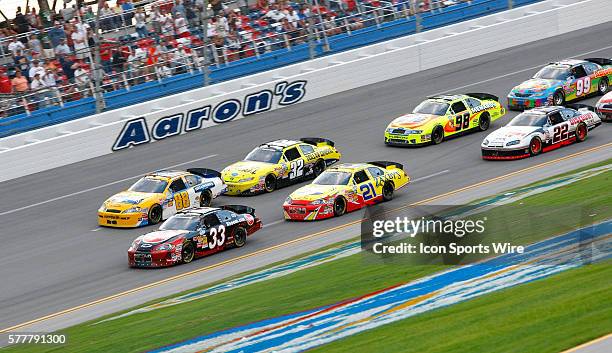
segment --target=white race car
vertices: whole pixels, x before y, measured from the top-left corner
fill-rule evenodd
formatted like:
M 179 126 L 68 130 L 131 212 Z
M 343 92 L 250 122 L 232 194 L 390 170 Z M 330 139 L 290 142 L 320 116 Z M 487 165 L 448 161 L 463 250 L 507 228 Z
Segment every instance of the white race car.
M 596 105 L 597 110 L 604 121 L 612 121 L 612 91 L 611 91 L 601 98 Z
M 571 104 L 566 106 L 553 106 L 536 108 L 524 112 L 518 115 L 505 126 L 494 131 L 485 138 L 481 145 L 483 159 L 495 160 L 518 159 L 536 155 L 542 152 L 546 152 L 575 142 L 581 142 L 585 140 L 589 131 L 601 124 L 601 119 L 593 107 L 582 104 Z

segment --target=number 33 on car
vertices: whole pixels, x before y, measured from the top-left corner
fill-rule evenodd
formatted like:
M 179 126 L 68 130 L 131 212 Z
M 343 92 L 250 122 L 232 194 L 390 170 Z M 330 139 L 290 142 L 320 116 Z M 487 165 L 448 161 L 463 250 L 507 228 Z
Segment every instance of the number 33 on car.
M 222 179 L 228 187 L 227 195 L 244 195 L 271 192 L 277 188 L 300 182 L 306 179 L 315 177 L 322 173 L 327 167 L 335 163 L 340 159 L 341 155 L 336 149 L 333 142 L 322 138 L 303 138 L 299 141 L 281 140 L 269 142 L 258 146 L 249 153 L 244 160 L 233 164 L 225 168 L 222 172 Z
M 201 207 L 187 209 L 179 212 L 164 222 L 158 230 L 141 236 L 134 240 L 128 251 L 128 262 L 131 267 L 161 267 L 190 262 L 196 258 L 206 256 L 230 248 L 244 246 L 249 236 L 262 227 L 262 223 L 257 217 L 253 208 L 241 205 L 226 205 L 219 208 Z
M 287 198 L 283 206 L 285 219 L 306 221 L 323 219 L 342 215 L 347 212 L 353 211 L 374 203 L 391 200 L 396 190 L 408 184 L 410 179 L 405 173 L 401 164 L 393 162 L 380 161 L 367 163 L 342 164 L 328 169 L 316 178 L 311 184 L 298 189 Z

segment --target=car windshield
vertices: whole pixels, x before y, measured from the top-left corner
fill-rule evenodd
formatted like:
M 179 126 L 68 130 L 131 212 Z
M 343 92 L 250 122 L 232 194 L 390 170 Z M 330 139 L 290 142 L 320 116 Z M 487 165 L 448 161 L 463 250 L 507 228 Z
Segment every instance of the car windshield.
M 167 220 L 160 226 L 159 230 L 182 230 L 195 231 L 199 224 L 199 217 L 173 216 Z
M 155 178 L 145 177 L 139 180 L 128 189 L 129 191 L 149 193 L 163 193 L 167 185 L 167 181 Z
M 515 117 L 515 118 L 511 120 L 508 126 L 534 126 L 541 127 L 545 125 L 547 121 L 547 115 L 540 113 L 527 112 L 523 112 Z
M 561 66 L 546 66 L 532 77 L 538 79 L 561 80 L 565 80 L 569 77 L 570 73 L 569 71 L 569 67 Z
M 253 150 L 246 156 L 245 160 L 250 161 L 255 161 L 260 162 L 271 163 L 275 164 L 279 162 L 282 154 L 282 152 L 277 150 L 272 149 L 268 148 L 258 147 Z
M 326 171 L 317 177 L 313 182 L 313 184 L 322 185 L 347 185 L 351 177 L 351 173 L 347 172 L 335 171 Z
M 437 115 L 441 116 L 445 115 L 449 107 L 447 103 L 438 102 L 427 100 L 419 104 L 413 111 L 412 113 Z

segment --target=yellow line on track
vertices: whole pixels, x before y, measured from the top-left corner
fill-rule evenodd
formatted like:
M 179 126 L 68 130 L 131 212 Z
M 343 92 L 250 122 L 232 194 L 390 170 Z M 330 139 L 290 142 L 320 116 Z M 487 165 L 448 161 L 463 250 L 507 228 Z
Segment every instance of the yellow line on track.
M 268 252 L 308 240 L 338 230 L 361 223 L 363 220 L 360 219 L 311 234 L 247 254 L 243 255 L 214 264 L 174 276 L 106 297 L 38 318 L 0 330 L 1 334 L 25 327 L 44 321 L 99 304 L 123 297 L 136 292 L 151 288 L 189 276 L 217 268 Z M 404 209 L 413 206 L 425 204 L 440 199 L 444 198 L 472 189 L 499 181 L 553 164 L 612 146 L 612 142 L 605 144 L 562 157 L 484 181 L 480 182 L 458 189 L 393 209 L 387 212 L 392 212 Z

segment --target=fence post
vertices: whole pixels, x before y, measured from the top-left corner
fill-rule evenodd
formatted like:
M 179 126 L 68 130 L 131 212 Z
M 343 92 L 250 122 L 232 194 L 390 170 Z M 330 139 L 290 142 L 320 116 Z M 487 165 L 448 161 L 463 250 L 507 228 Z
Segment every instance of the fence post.
M 204 86 L 208 86 L 210 83 L 210 75 L 208 59 L 208 44 L 209 40 L 208 35 L 208 19 L 209 21 L 208 12 L 208 0 L 204 0 L 203 5 L 203 11 L 199 13 L 200 19 L 202 23 L 203 29 L 203 80 Z
M 421 17 L 420 10 L 417 6 L 416 0 L 411 0 L 411 5 L 412 11 L 415 15 L 416 33 L 421 32 L 422 28 L 421 21 Z
M 508 0 L 508 9 L 512 9 L 513 7 L 513 0 Z

